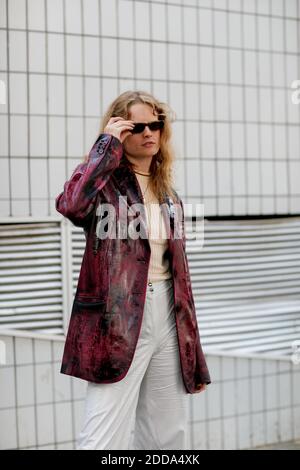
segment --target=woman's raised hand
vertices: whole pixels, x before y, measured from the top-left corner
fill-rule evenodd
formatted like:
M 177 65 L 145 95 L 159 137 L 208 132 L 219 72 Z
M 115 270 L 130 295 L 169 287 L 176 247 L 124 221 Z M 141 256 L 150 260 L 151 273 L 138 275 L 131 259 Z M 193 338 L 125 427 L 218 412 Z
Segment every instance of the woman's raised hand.
M 125 120 L 124 118 L 120 117 L 112 117 L 108 122 L 105 128 L 104 129 L 104 133 L 110 134 L 117 138 L 123 143 L 124 141 L 131 133 L 130 131 L 133 129 L 134 125 L 133 121 L 129 120 Z

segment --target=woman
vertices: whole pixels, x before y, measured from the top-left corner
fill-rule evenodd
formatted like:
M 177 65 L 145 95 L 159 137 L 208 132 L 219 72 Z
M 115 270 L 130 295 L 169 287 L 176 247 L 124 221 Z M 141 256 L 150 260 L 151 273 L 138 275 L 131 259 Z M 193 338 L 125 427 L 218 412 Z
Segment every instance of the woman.
M 171 118 L 169 106 L 158 101 L 149 93 L 127 91 L 116 98 L 105 113 L 99 136 L 84 163 L 79 164 L 56 201 L 56 209 L 76 225 L 84 228 L 87 239 L 63 356 L 61 372 L 88 380 L 83 427 L 79 437 L 78 449 L 188 449 L 188 444 L 188 393 L 200 393 L 211 381 L 201 347 L 185 248 L 183 204 L 173 187 L 172 178 Z

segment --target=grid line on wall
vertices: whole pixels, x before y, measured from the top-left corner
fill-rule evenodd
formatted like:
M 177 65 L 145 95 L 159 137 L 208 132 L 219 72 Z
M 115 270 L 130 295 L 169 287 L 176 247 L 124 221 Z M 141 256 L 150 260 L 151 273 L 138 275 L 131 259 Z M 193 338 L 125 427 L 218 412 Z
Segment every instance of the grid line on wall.
M 181 151 L 177 163 L 179 170 L 180 192 L 187 202 L 197 199 L 204 202 L 207 216 L 214 216 L 297 213 L 300 202 L 296 187 L 297 176 L 300 172 L 299 152 L 300 138 L 296 132 L 299 121 L 299 109 L 289 106 L 290 80 L 299 65 L 299 54 L 295 38 L 300 35 L 296 27 L 299 22 L 299 4 L 295 10 L 285 5 L 284 10 L 274 9 L 270 1 L 262 6 L 256 0 L 251 8 L 243 1 L 233 4 L 226 0 L 220 5 L 213 0 L 205 5 L 183 1 L 163 2 L 113 0 L 109 3 L 98 1 L 97 16 L 99 25 L 95 23 L 90 31 L 84 19 L 90 5 L 79 0 L 74 11 L 76 18 L 70 28 L 69 5 L 66 0 L 61 0 L 62 25 L 48 22 L 49 0 L 44 0 L 42 26 L 31 24 L 29 2 L 25 1 L 24 26 L 10 19 L 14 7 L 7 8 L 7 25 L 0 30 L 6 30 L 7 70 L 1 69 L 1 73 L 12 72 L 7 76 L 13 87 L 25 78 L 27 82 L 26 112 L 21 105 L 8 103 L 8 131 L 1 159 L 6 168 L 7 181 L 0 202 L 6 213 L 12 216 L 25 212 L 28 216 L 55 214 L 54 199 L 76 163 L 81 162 L 86 149 L 92 146 L 90 125 L 95 126 L 109 100 L 125 89 L 138 86 L 155 94 L 180 110 L 175 127 L 175 137 L 179 139 Z M 24 140 L 25 145 L 17 144 L 13 138 L 16 133 L 14 123 L 19 122 L 22 128 L 36 126 L 40 117 L 46 135 L 40 155 L 34 145 L 35 135 L 31 132 Z M 21 61 L 15 60 L 11 64 L 8 43 L 16 34 L 25 36 L 26 64 L 23 71 Z M 55 68 L 50 63 L 50 37 L 62 41 L 61 55 L 65 62 Z M 140 73 L 137 48 L 148 45 L 150 53 L 147 75 Z M 39 61 L 28 48 L 31 40 L 36 49 L 37 33 L 42 34 L 43 44 L 36 54 L 46 53 L 47 59 L 37 68 L 32 67 Z M 97 40 L 101 56 L 99 62 L 95 61 L 95 73 L 90 73 L 92 61 L 86 38 Z M 51 93 L 52 79 L 61 82 L 64 107 L 59 113 L 57 102 Z M 109 40 L 115 47 L 115 53 L 111 57 L 112 69 L 107 71 L 105 66 L 109 52 L 103 50 L 104 42 Z M 132 69 L 124 67 L 123 44 L 133 50 Z M 99 107 L 85 91 L 92 84 L 100 97 Z M 137 24 L 142 14 L 150 34 L 144 35 L 138 31 Z M 78 63 L 72 63 L 74 39 L 81 47 Z M 45 168 L 44 187 L 35 176 L 39 168 Z M 277 137 L 277 130 L 282 137 L 281 147 L 277 149 L 270 136 Z M 177 31 L 172 30 L 172 14 L 174 10 L 178 16 Z M 285 73 L 276 78 L 277 64 L 284 64 Z M 111 32 L 108 24 L 102 25 L 110 10 L 112 14 Z M 212 25 L 203 34 L 203 14 Z M 46 90 L 41 92 L 41 101 L 34 95 L 46 82 Z M 257 70 L 256 77 L 248 76 L 251 63 Z M 212 61 L 212 69 L 205 73 L 206 58 Z M 176 66 L 176 51 L 178 51 L 178 74 L 174 73 Z M 264 102 L 269 96 L 271 101 L 265 111 Z M 0 109 L 0 118 L 5 121 L 4 108 Z M 24 168 L 23 179 L 18 174 L 18 168 Z M 57 137 L 52 129 L 60 129 L 61 135 Z M 190 54 L 197 62 L 191 67 Z M 280 106 L 285 106 L 285 112 L 280 116 Z M 278 97 L 279 105 L 274 105 L 274 97 Z M 247 39 L 247 27 L 251 33 Z M 131 24 L 124 29 L 126 21 Z M 32 89 L 36 82 L 37 91 Z

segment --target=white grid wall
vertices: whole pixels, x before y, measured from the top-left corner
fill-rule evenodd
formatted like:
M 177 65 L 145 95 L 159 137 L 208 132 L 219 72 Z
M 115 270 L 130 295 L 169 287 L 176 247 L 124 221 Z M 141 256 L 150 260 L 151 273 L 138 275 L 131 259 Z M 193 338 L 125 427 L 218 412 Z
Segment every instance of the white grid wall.
M 299 106 L 291 102 L 291 82 L 299 78 L 299 20 L 300 2 L 296 0 L 173 0 L 167 1 L 119 0 L 0 0 L 0 78 L 7 86 L 7 105 L 0 104 L 0 216 L 46 216 L 55 214 L 54 199 L 63 188 L 63 184 L 96 140 L 101 116 L 110 102 L 121 92 L 130 89 L 141 89 L 149 91 L 170 104 L 177 113 L 177 120 L 173 126 L 177 152 L 176 173 L 177 189 L 186 202 L 204 202 L 205 215 L 295 214 L 300 212 Z
M 0 368 L 0 381 L 2 385 L 0 396 L 0 420 L 6 426 L 1 426 L 0 437 L 0 449 L 71 449 L 80 429 L 82 408 L 86 382 L 59 374 L 64 342 L 63 338 L 49 336 L 45 339 L 41 336 L 12 333 L 14 335 L 0 336 L 0 342 L 5 345 L 5 359 Z
M 210 354 L 206 356 L 212 379 L 208 392 L 187 396 L 190 412 L 189 427 L 191 449 L 244 449 L 300 438 L 300 374 L 299 365 L 294 365 L 289 358 L 262 358 L 258 356 L 238 357 L 226 353 L 222 355 L 218 351 L 218 355 Z M 86 382 L 59 373 L 64 339 L 50 336 L 44 339 L 38 335 L 21 332 L 1 332 L 0 345 L 5 345 L 6 359 L 5 364 L 0 366 L 0 382 L 8 385 L 0 389 L 0 422 L 6 425 L 0 427 L 0 449 L 72 449 L 81 427 Z

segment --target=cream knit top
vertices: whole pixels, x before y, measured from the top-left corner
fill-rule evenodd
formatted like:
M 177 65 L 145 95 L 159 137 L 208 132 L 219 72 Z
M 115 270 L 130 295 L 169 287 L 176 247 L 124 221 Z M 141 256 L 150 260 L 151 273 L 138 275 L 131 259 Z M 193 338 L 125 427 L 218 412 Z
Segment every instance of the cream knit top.
M 135 172 L 137 178 L 143 195 L 149 233 L 149 240 L 151 251 L 150 263 L 147 282 L 156 282 L 171 278 L 172 276 L 169 265 L 169 260 L 163 256 L 168 247 L 168 238 L 163 215 L 160 208 L 158 199 L 150 188 L 150 176 L 143 175 L 139 173 Z

